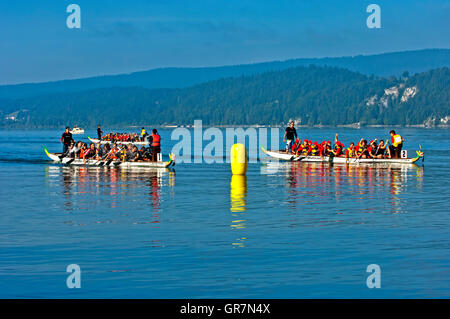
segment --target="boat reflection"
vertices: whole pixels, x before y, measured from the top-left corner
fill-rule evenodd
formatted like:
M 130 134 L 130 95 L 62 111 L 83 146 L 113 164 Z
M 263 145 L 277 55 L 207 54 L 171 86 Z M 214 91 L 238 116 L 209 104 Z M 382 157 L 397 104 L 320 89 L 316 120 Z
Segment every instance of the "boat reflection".
M 122 200 L 118 197 L 127 196 L 128 200 L 134 200 L 138 196 L 145 196 L 149 199 L 148 204 L 156 214 L 161 208 L 161 187 L 165 185 L 171 187 L 175 185 L 175 172 L 166 168 L 140 168 L 126 169 L 120 168 L 98 167 L 68 166 L 45 166 L 47 182 L 51 184 L 61 184 L 62 188 L 62 193 L 65 198 L 64 206 L 67 210 L 80 209 L 92 207 L 92 202 L 83 201 L 80 195 L 94 195 L 95 197 L 88 197 L 92 201 L 99 202 L 103 196 L 108 197 L 101 203 L 115 209 Z M 146 196 L 143 189 L 148 191 Z
M 369 197 L 376 198 L 380 192 L 384 194 L 390 194 L 391 198 L 391 203 L 394 211 L 398 210 L 399 196 L 411 183 L 407 183 L 408 179 L 415 178 L 417 187 L 421 188 L 423 184 L 424 168 L 423 166 L 397 164 L 398 165 L 386 164 L 358 165 L 338 164 L 330 165 L 326 163 L 284 163 L 277 166 L 281 171 L 285 173 L 286 185 L 288 188 L 288 201 L 294 210 L 298 206 L 299 202 L 311 204 L 319 203 L 325 197 L 328 199 L 334 198 L 337 203 L 349 196 L 356 196 L 356 200 L 363 201 Z M 304 195 L 309 195 L 306 200 Z

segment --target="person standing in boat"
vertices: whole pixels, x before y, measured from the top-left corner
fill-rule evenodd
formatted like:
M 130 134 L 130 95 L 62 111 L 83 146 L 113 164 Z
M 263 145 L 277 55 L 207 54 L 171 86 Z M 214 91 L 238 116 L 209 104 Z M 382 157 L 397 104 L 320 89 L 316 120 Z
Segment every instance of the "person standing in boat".
M 158 153 L 162 152 L 160 146 L 161 138 L 156 129 L 153 129 L 152 134 L 152 161 L 157 161 L 158 157 Z
M 391 138 L 391 145 L 389 146 L 390 156 L 392 158 L 400 158 L 401 156 L 401 152 L 404 140 L 403 137 L 396 133 L 395 130 L 391 130 L 390 132 Z
M 61 137 L 61 141 L 63 144 L 63 154 L 65 154 L 67 152 L 70 145 L 73 140 L 72 133 L 70 133 L 70 127 L 66 127 L 65 131 L 62 135 Z
M 144 127 L 143 126 L 140 133 L 141 141 L 145 141 L 145 137 L 147 136 L 147 133 Z
M 297 137 L 297 133 L 295 128 L 294 125 L 295 124 L 294 121 L 291 121 L 289 127 L 286 128 L 285 133 L 283 138 L 283 142 L 286 142 L 286 153 L 290 152 L 293 143 Z
M 102 126 L 98 125 L 97 132 L 98 140 L 101 141 L 103 132 L 101 129 L 101 127 Z

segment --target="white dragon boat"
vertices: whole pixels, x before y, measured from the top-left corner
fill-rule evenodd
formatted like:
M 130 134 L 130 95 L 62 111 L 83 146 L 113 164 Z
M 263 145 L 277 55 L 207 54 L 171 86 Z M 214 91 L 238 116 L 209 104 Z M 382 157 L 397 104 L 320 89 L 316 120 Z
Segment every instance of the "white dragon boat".
M 403 157 L 405 158 L 348 158 L 344 157 L 312 156 L 296 155 L 291 153 L 287 153 L 283 150 L 267 150 L 263 147 L 261 147 L 262 151 L 267 155 L 274 158 L 285 161 L 304 162 L 323 162 L 332 163 L 355 164 L 363 163 L 368 164 L 382 163 L 391 164 L 412 164 L 416 163 L 420 159 L 424 160 L 424 152 L 420 151 L 417 151 L 417 156 L 413 158 Z
M 169 161 L 155 161 L 157 162 L 146 161 L 132 162 L 116 160 L 104 160 L 86 159 L 88 160 L 81 159 L 77 159 L 65 156 L 61 153 L 50 153 L 45 146 L 44 150 L 47 156 L 56 163 L 68 165 L 87 166 L 103 166 L 112 167 L 131 168 L 135 167 L 160 168 L 167 168 L 175 165 L 175 160 L 173 155 L 169 154 Z

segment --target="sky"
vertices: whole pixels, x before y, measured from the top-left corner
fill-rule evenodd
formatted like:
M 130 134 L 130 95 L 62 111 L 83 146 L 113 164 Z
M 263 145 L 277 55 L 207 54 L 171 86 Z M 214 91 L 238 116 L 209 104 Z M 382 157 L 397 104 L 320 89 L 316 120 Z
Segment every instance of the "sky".
M 328 0 L 135 0 L 118 1 L 108 0 L 41 0 L 37 1 L 21 0 L 10 1 L 0 0 L 0 84 L 10 84 L 78 78 L 98 75 L 128 73 L 162 67 L 188 67 L 230 65 L 299 58 L 347 56 L 429 48 L 450 48 L 450 0 L 388 0 L 384 1 Z M 81 29 L 69 29 L 66 24 L 68 4 L 79 4 L 81 11 Z M 379 5 L 381 12 L 381 28 L 368 28 L 365 21 L 369 15 L 366 11 L 367 6 L 373 3 Z

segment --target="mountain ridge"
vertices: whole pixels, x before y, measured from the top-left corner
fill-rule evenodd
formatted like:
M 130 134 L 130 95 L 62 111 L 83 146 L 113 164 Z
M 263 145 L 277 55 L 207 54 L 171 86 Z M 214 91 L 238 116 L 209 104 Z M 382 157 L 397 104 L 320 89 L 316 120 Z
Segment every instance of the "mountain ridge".
M 151 89 L 158 88 L 184 88 L 205 82 L 217 80 L 223 78 L 245 76 L 264 72 L 282 70 L 292 67 L 314 65 L 341 67 L 368 75 L 387 76 L 399 76 L 405 71 L 416 73 L 445 66 L 450 67 L 450 49 L 424 49 L 420 50 L 403 51 L 369 55 L 361 55 L 341 57 L 307 58 L 291 59 L 287 60 L 213 67 L 201 67 L 179 68 L 175 67 L 154 69 L 129 73 L 113 75 L 108 75 L 67 80 L 36 83 L 29 83 L 0 86 L 0 99 L 13 99 L 30 97 L 50 93 L 83 91 L 90 89 L 114 87 L 132 87 L 137 86 Z

